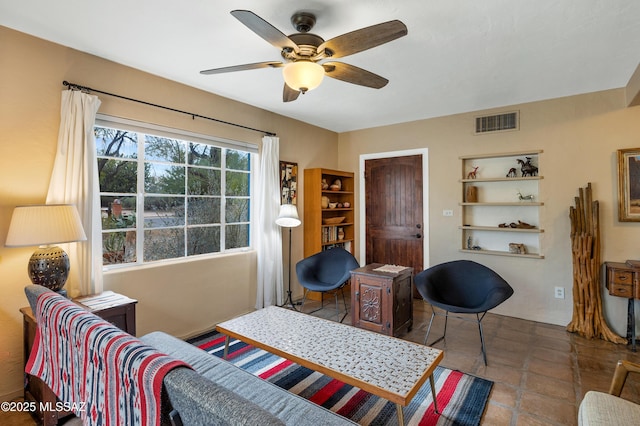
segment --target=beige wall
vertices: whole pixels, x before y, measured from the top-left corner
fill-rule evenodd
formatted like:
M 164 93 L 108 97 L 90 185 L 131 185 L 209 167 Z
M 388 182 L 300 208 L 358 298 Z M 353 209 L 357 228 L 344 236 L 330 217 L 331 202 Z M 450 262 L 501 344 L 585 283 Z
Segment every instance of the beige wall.
M 219 97 L 89 55 L 0 27 L 0 161 L 0 274 L 2 278 L 2 295 L 0 302 L 0 399 L 4 400 L 22 393 L 22 319 L 18 310 L 27 304 L 22 288 L 27 284 L 26 264 L 34 248 L 6 249 L 4 244 L 13 208 L 17 205 L 44 202 L 52 167 L 58 132 L 60 101 L 63 80 L 138 99 L 274 132 L 280 137 L 281 159 L 298 162 L 301 169 L 309 167 L 337 167 L 337 134 L 240 103 Z M 131 268 L 105 274 L 105 288 L 139 299 L 137 324 L 139 336 L 156 329 L 182 337 L 209 329 L 216 323 L 252 309 L 255 303 L 256 283 L 255 251 L 176 263 L 158 267 Z M 237 140 L 259 143 L 263 135 L 134 103 L 99 94 L 103 104 L 98 112 Z M 302 258 L 302 227 L 293 229 L 293 263 Z M 294 295 L 302 295 L 293 274 Z
M 360 155 L 428 147 L 429 165 L 429 248 L 431 265 L 458 258 L 471 259 L 485 264 L 497 270 L 515 289 L 515 295 L 495 311 L 501 314 L 565 326 L 572 317 L 572 262 L 569 237 L 570 227 L 568 212 L 580 187 L 592 182 L 595 199 L 599 200 L 603 260 L 621 261 L 640 258 L 637 242 L 640 238 L 640 224 L 617 222 L 617 178 L 616 149 L 640 146 L 640 107 L 625 108 L 625 91 L 620 89 L 502 108 L 494 111 L 464 114 L 340 134 L 339 166 L 343 169 L 358 170 Z M 539 149 L 544 151 L 539 158 L 540 171 L 544 178 L 540 184 L 542 206 L 540 220 L 545 231 L 542 235 L 542 251 L 546 258 L 540 260 L 462 253 L 458 251 L 461 244 L 460 226 L 461 166 L 459 156 L 492 153 L 525 151 Z M 477 136 L 473 134 L 475 115 L 514 110 L 520 110 L 521 130 Z M 618 334 L 626 331 L 626 300 L 605 295 L 605 313 Z M 567 297 L 563 300 L 554 298 L 553 291 L 555 286 L 565 287 Z M 442 217 L 443 209 L 453 209 L 455 217 Z

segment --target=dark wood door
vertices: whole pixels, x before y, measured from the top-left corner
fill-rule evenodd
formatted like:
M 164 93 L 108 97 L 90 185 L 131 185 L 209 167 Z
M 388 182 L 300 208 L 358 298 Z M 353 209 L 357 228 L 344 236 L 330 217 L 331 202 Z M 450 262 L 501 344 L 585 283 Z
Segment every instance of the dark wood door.
M 423 184 L 422 155 L 365 160 L 365 171 L 366 264 L 375 263 L 392 264 L 413 267 L 416 273 L 423 270 L 423 244 L 426 237 L 423 221 Z

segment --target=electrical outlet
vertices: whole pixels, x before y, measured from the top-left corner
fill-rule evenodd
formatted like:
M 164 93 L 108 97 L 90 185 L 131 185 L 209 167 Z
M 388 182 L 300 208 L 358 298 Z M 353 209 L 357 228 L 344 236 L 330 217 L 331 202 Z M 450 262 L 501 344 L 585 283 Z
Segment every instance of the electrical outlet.
M 453 215 L 453 210 L 443 210 L 443 216 L 450 217 L 454 216 Z
M 566 298 L 565 297 L 565 294 L 564 287 L 555 287 L 555 298 L 562 299 Z

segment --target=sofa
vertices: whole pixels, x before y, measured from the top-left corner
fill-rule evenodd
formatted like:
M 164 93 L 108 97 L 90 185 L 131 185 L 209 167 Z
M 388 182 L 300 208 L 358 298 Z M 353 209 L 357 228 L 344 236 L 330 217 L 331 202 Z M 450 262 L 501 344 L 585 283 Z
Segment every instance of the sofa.
M 640 364 L 624 360 L 619 360 L 616 366 L 610 388 L 608 393 L 593 391 L 587 392 L 580 404 L 578 414 L 578 424 L 581 426 L 613 426 L 640 425 L 640 405 L 620 397 L 629 373 L 640 373 Z
M 190 344 L 160 331 L 156 331 L 136 339 L 134 343 L 142 347 L 149 346 L 160 352 L 176 359 L 184 361 L 190 368 L 182 366 L 171 369 L 164 376 L 162 382 L 162 424 L 183 425 L 314 425 L 342 425 L 357 424 L 349 420 L 294 394 L 290 393 Z M 29 285 L 24 289 L 30 305 L 35 314 L 38 296 L 51 291 L 38 285 Z M 92 313 L 81 314 L 96 317 Z M 105 327 L 116 327 L 106 323 Z

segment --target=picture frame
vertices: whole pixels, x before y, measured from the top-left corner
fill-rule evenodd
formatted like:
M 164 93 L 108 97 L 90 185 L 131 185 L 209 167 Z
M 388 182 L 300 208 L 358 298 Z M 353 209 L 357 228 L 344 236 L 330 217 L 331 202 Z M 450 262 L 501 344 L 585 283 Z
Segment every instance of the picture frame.
M 281 204 L 290 204 L 297 205 L 297 189 L 298 167 L 297 163 L 286 161 L 280 161 L 280 196 Z
M 618 220 L 622 222 L 640 222 L 640 148 L 631 148 L 617 150 L 618 166 Z

